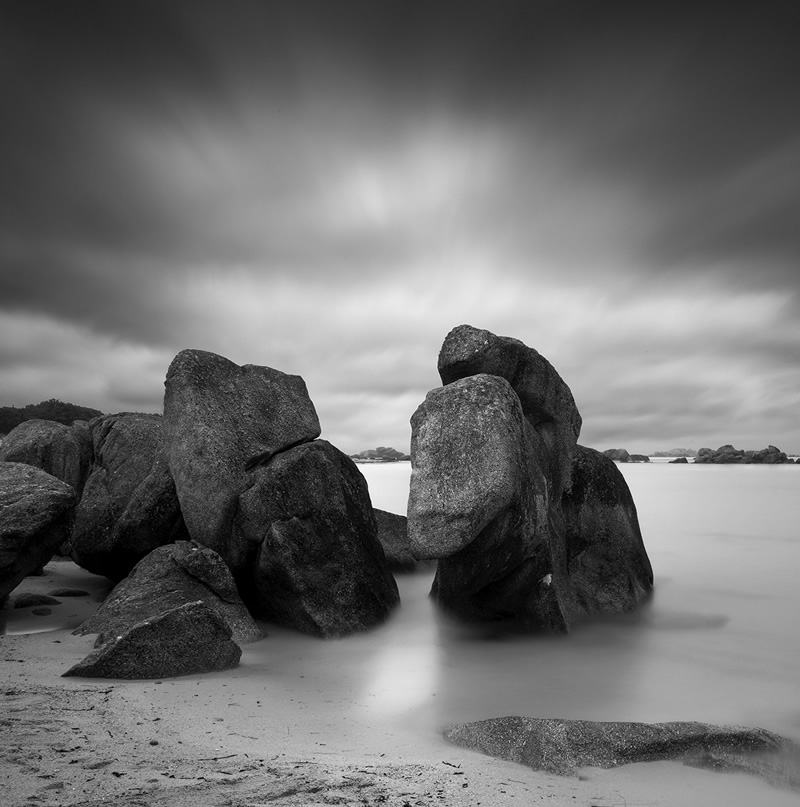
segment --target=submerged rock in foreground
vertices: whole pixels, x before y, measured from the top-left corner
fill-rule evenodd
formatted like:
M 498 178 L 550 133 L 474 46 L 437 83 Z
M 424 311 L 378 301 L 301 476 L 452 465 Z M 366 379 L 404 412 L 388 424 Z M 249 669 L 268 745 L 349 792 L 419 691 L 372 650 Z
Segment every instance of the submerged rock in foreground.
M 734 770 L 758 775 L 775 785 L 800 790 L 800 746 L 765 729 L 736 726 L 722 726 L 696 722 L 639 723 L 635 722 L 603 722 L 510 716 L 450 726 L 442 734 L 449 742 L 489 755 L 559 775 L 572 775 L 581 767 L 609 768 L 637 762 L 677 760 L 693 766 L 719 770 Z

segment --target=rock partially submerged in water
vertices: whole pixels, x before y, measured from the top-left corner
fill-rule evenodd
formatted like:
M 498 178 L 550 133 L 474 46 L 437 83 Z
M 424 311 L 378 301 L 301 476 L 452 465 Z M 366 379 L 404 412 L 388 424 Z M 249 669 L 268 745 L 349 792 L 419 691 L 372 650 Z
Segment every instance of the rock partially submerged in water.
M 694 464 L 792 464 L 795 462 L 778 448 L 772 445 L 758 451 L 737 449 L 732 444 L 727 444 L 720 447 L 715 451 L 709 448 L 700 448 L 694 460 Z
M 171 677 L 232 669 L 238 665 L 242 650 L 231 638 L 231 629 L 219 615 L 199 600 L 174 608 L 155 617 L 138 623 L 103 644 L 62 675 L 95 678 L 131 679 L 146 679 Z
M 316 440 L 279 453 L 266 464 L 253 470 L 251 487 L 240 496 L 233 529 L 238 541 L 254 549 L 248 577 L 240 576 L 240 587 L 253 612 L 267 620 L 314 635 L 333 638 L 368 629 L 384 621 L 399 601 L 398 589 L 377 536 L 377 527 L 366 482 L 352 460 L 325 440 Z
M 70 535 L 76 496 L 74 488 L 42 470 L 27 464 L 7 461 L 0 463 L 0 603 L 27 576 L 35 572 L 48 562 L 58 548 Z
M 545 358 L 521 342 L 462 325 L 449 333 L 439 356 L 439 371 L 445 386 L 431 391 L 412 417 L 411 461 L 412 467 L 408 513 L 409 537 L 416 557 L 439 559 L 432 594 L 444 609 L 467 621 L 511 621 L 527 630 L 564 631 L 583 616 L 629 611 L 647 597 L 654 582 L 628 485 L 609 459 L 576 443 L 582 421 L 568 387 Z
M 418 567 L 419 562 L 413 553 L 408 535 L 407 516 L 385 511 L 377 508 L 372 508 L 376 521 L 378 538 L 383 548 L 389 567 L 392 571 L 407 572 L 412 571 Z
M 602 722 L 510 716 L 451 726 L 442 731 L 445 739 L 457 745 L 495 757 L 559 775 L 573 775 L 582 767 L 609 768 L 631 763 L 664 760 L 678 760 L 694 766 L 720 770 L 737 770 L 759 775 L 778 785 L 800 788 L 800 749 L 791 741 L 759 728 L 714 725 L 696 722 L 672 722 L 651 724 L 634 722 Z
M 125 632 L 135 625 L 190 602 L 201 601 L 220 616 L 231 629 L 233 640 L 241 645 L 261 639 L 262 634 L 240 597 L 230 571 L 217 553 L 194 542 L 179 541 L 173 544 L 155 549 L 136 565 L 129 576 L 117 585 L 94 614 L 74 631 L 74 635 L 98 634 L 97 646 Z

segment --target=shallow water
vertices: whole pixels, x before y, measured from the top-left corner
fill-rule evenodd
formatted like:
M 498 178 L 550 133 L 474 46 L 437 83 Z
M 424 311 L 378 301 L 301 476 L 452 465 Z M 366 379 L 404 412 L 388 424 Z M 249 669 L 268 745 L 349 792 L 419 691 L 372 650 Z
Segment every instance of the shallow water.
M 656 580 L 654 599 L 637 614 L 579 628 L 566 637 L 515 636 L 462 626 L 442 616 L 428 598 L 432 572 L 398 576 L 402 606 L 384 626 L 370 633 L 335 641 L 322 641 L 269 625 L 267 639 L 245 647 L 237 677 L 264 677 L 291 692 L 324 692 L 324 698 L 352 703 L 365 724 L 392 724 L 430 733 L 445 724 L 512 714 L 583 719 L 660 721 L 687 720 L 757 725 L 800 740 L 800 589 L 795 582 L 800 565 L 800 469 L 795 466 L 701 466 L 654 463 L 619 466 L 632 490 Z M 360 465 L 369 483 L 374 506 L 396 512 L 405 512 L 410 465 Z M 33 617 L 27 612 L 0 611 L 8 633 L 77 626 L 96 605 L 88 598 L 54 607 L 52 617 Z M 66 563 L 47 566 L 55 585 L 98 589 L 101 580 Z

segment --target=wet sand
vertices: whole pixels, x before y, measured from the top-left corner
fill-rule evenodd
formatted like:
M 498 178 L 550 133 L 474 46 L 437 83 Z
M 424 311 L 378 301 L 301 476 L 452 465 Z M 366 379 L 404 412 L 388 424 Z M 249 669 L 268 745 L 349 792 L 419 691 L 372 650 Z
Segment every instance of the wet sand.
M 241 666 L 230 672 L 151 681 L 116 681 L 61 678 L 61 674 L 90 651 L 95 637 L 73 637 L 70 631 L 95 605 L 107 584 L 66 562 L 49 563 L 46 576 L 27 578 L 13 595 L 68 587 L 89 589 L 92 596 L 62 602 L 48 618 L 4 611 L 8 629 L 50 624 L 55 616 L 66 624 L 54 631 L 0 636 L 0 695 L 2 699 L 2 803 L 10 805 L 193 805 L 320 804 L 363 805 L 493 805 L 534 804 L 595 806 L 632 805 L 703 807 L 718 805 L 798 805 L 797 795 L 777 790 L 750 776 L 696 770 L 676 763 L 637 764 L 606 771 L 587 768 L 575 777 L 557 777 L 446 744 L 421 711 L 374 707 L 357 680 L 350 689 L 337 668 L 337 653 L 326 654 L 324 641 L 310 663 L 270 665 L 269 643 L 275 634 L 244 648 Z

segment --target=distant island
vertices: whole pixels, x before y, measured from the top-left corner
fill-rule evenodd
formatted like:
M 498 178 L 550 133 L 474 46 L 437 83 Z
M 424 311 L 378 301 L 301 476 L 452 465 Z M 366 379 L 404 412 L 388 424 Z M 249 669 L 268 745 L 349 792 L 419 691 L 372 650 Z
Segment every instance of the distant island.
M 66 402 L 54 398 L 35 404 L 29 404 L 22 408 L 5 406 L 0 408 L 0 435 L 5 435 L 25 421 L 36 419 L 47 420 L 69 425 L 76 420 L 86 420 L 104 414 L 98 410 Z
M 697 456 L 697 451 L 693 449 L 679 448 L 672 448 L 674 449 L 654 451 L 650 456 L 657 457 L 692 457 Z
M 364 463 L 371 462 L 389 462 L 410 461 L 410 455 L 404 454 L 391 447 L 380 446 L 374 449 L 368 449 L 356 454 L 349 455 L 356 463 L 360 462 Z

